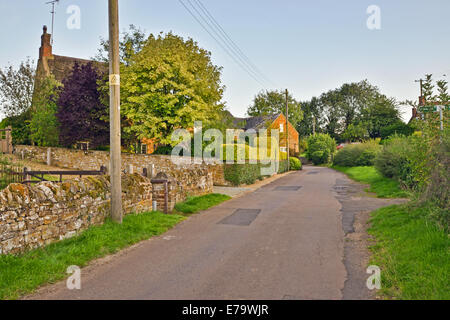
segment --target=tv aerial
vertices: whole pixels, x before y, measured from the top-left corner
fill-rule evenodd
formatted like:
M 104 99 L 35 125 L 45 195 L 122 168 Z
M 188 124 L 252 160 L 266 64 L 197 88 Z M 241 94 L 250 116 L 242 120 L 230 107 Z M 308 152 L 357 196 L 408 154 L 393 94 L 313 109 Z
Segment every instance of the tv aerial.
M 51 4 L 52 6 L 52 11 L 50 12 L 52 15 L 51 35 L 51 43 L 53 46 L 54 30 L 54 24 L 56 12 L 55 5 L 59 3 L 60 0 L 53 0 L 45 3 L 47 4 Z

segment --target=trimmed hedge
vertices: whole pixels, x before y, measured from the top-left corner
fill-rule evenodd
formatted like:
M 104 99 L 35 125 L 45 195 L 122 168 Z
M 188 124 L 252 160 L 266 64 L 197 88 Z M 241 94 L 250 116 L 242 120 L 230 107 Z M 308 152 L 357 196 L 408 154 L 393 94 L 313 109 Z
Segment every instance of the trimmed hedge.
M 245 184 L 249 185 L 254 183 L 258 180 L 262 180 L 266 177 L 261 174 L 262 168 L 270 166 L 268 165 L 264 165 L 260 163 L 254 164 L 247 163 L 243 164 L 236 164 L 224 164 L 224 176 L 225 180 L 231 182 L 235 186 L 243 185 Z M 276 173 L 282 173 L 287 172 L 287 161 L 279 161 L 279 167 Z M 294 166 L 292 166 L 292 159 L 291 162 L 291 170 L 301 170 L 294 167 L 298 167 L 298 163 Z M 299 161 L 301 166 L 301 162 Z

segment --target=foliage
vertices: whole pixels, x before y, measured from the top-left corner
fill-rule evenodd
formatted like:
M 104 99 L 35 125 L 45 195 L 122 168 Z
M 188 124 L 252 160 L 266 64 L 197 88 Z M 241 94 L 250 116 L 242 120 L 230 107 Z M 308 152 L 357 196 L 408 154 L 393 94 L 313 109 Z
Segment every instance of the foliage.
M 318 97 L 313 97 L 310 101 L 306 101 L 300 102 L 301 108 L 303 112 L 303 117 L 301 121 L 297 124 L 296 128 L 302 141 L 304 137 L 308 137 L 314 133 L 314 125 L 316 133 L 320 133 L 325 125 L 325 120 L 323 116 L 323 105 Z
M 375 160 L 375 166 L 380 173 L 389 178 L 393 178 L 400 182 L 404 187 L 416 189 L 420 188 L 427 184 L 429 174 L 429 170 L 426 165 L 428 154 L 428 148 L 423 138 L 416 136 L 405 137 L 397 135 L 395 135 L 386 141 L 381 152 L 377 156 Z
M 93 260 L 116 252 L 143 240 L 162 234 L 184 219 L 181 215 L 167 215 L 157 212 L 123 216 L 123 224 L 118 224 L 108 219 L 103 225 L 91 227 L 76 237 L 50 244 L 44 248 L 36 249 L 20 255 L 0 255 L 0 299 L 16 299 L 23 295 L 32 292 L 41 285 L 48 283 L 54 283 L 67 277 L 66 271 L 68 266 L 75 265 L 83 267 Z
M 145 31 L 142 30 L 131 24 L 128 31 L 122 32 L 119 42 L 119 55 L 121 63 L 128 65 L 131 63 L 133 56 L 137 53 L 141 51 L 145 43 L 146 37 Z M 100 47 L 98 50 L 97 56 L 94 59 L 101 62 L 109 62 L 109 40 L 100 37 Z
M 352 123 L 348 125 L 348 126 L 345 130 L 342 135 L 342 139 L 349 142 L 362 141 L 366 140 L 369 136 L 369 134 L 365 124 L 364 123 L 354 124 Z
M 34 100 L 33 113 L 30 124 L 30 139 L 39 146 L 48 147 L 57 146 L 59 142 L 59 125 L 57 117 L 56 119 L 57 106 L 56 102 L 58 99 L 58 91 L 61 84 L 53 78 L 53 75 L 40 81 L 35 93 Z
M 235 186 L 239 186 L 245 184 L 250 185 L 254 183 L 261 178 L 261 164 L 248 164 L 250 163 L 243 164 L 239 164 L 235 163 L 233 164 L 224 164 L 224 176 L 225 180 L 231 182 Z
M 280 91 L 272 90 L 274 91 L 262 91 L 255 96 L 252 105 L 248 108 L 247 113 L 250 116 L 257 116 L 276 115 L 281 113 L 285 114 L 286 108 L 286 96 L 284 92 Z M 303 114 L 300 103 L 297 101 L 289 94 L 288 96 L 289 116 L 289 122 L 295 127 L 297 127 L 298 123 L 303 119 Z
M 17 116 L 11 116 L 4 119 L 0 123 L 0 129 L 4 129 L 9 126 L 11 126 L 13 130 L 12 131 L 12 141 L 13 145 L 30 145 L 31 143 L 30 134 L 31 136 L 30 128 L 30 124 L 32 113 L 31 109 L 28 109 L 27 111 Z
M 307 142 L 308 144 L 308 149 L 306 154 L 308 159 L 312 161 L 315 165 L 328 163 L 332 162 L 334 155 L 336 151 L 336 141 L 327 134 L 317 134 L 309 137 Z
M 32 104 L 33 94 L 35 79 L 35 73 L 34 62 L 28 58 L 25 62 L 23 60 L 16 71 L 12 65 L 10 65 L 4 69 L 0 69 L 0 99 L 1 111 L 8 117 L 16 117 L 21 115 L 28 111 Z
M 364 143 L 347 145 L 342 150 L 338 151 L 334 159 L 334 164 L 340 166 L 350 167 L 359 166 L 370 166 L 374 165 L 374 161 L 376 157 L 382 148 L 377 140 L 370 140 Z
M 332 137 L 340 141 L 345 140 L 362 140 L 368 137 L 373 138 L 380 137 L 380 132 L 381 128 L 388 126 L 400 120 L 400 115 L 396 101 L 381 94 L 379 88 L 370 84 L 367 80 L 354 83 L 347 83 L 336 89 L 324 93 L 318 98 L 314 98 L 310 101 L 301 103 L 305 113 L 305 119 L 298 128 L 301 136 L 305 136 L 312 133 L 313 116 L 315 118 L 316 124 L 316 132 L 328 133 Z
M 373 167 L 347 167 L 333 166 L 333 168 L 346 174 L 352 179 L 360 182 L 365 183 L 370 185 L 369 192 L 373 192 L 380 198 L 398 198 L 407 197 L 409 193 L 401 189 L 401 188 L 398 182 L 392 179 L 383 176 Z
M 446 232 L 429 223 L 427 218 L 434 209 L 432 205 L 426 204 L 418 206 L 414 204 L 406 204 L 398 206 L 392 206 L 380 209 L 372 213 L 370 233 L 375 238 L 376 242 L 371 248 L 373 255 L 369 264 L 378 265 L 383 271 L 381 277 L 381 294 L 387 298 L 411 300 L 418 300 L 439 299 L 446 300 L 450 299 L 450 289 L 449 285 L 450 271 L 450 259 L 448 259 L 448 249 L 450 245 L 450 239 Z
M 89 141 L 93 147 L 109 144 L 109 140 L 108 107 L 101 103 L 100 95 L 97 82 L 101 80 L 102 76 L 96 69 L 92 62 L 81 66 L 75 62 L 71 75 L 64 79 L 63 84 L 64 86 L 59 96 L 57 117 L 60 124 L 60 143 L 64 146 L 69 147 L 80 141 Z
M 200 211 L 206 210 L 232 198 L 228 195 L 220 194 L 213 193 L 202 196 L 196 197 L 192 197 L 188 198 L 185 202 L 179 203 L 175 205 L 175 210 L 182 213 L 187 214 L 191 214 L 196 213 Z
M 399 135 L 408 136 L 413 134 L 415 130 L 412 126 L 406 124 L 402 121 L 398 121 L 398 122 L 392 124 L 386 127 L 380 129 L 380 136 L 382 139 L 386 139 L 396 134 Z
M 290 162 L 290 169 L 293 170 L 302 170 L 302 164 L 300 159 L 293 157 L 291 157 L 289 158 Z
M 125 132 L 134 133 L 138 139 L 145 138 L 155 138 L 160 143 L 168 145 L 174 143 L 171 139 L 171 135 L 175 129 L 182 128 L 186 129 L 194 127 L 194 121 L 202 121 L 206 124 L 217 119 L 223 106 L 220 102 L 222 98 L 224 88 L 220 82 L 221 68 L 212 64 L 210 52 L 200 48 L 194 40 L 190 39 L 186 40 L 171 33 L 157 36 L 150 35 L 140 52 L 132 56 L 129 66 L 123 66 L 121 94 L 122 102 L 121 109 L 123 115 L 129 120 L 129 126 L 125 128 Z

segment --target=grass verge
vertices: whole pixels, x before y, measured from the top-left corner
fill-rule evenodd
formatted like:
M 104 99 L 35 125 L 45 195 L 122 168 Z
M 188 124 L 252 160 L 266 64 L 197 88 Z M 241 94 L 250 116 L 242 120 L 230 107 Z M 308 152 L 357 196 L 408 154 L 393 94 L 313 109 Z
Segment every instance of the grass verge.
M 427 217 L 433 209 L 430 205 L 415 206 L 411 204 L 386 207 L 373 212 L 369 232 L 375 238 L 376 244 L 370 248 L 373 254 L 371 264 L 378 265 L 381 269 L 382 284 L 381 295 L 386 298 L 414 300 L 419 299 L 424 300 L 433 299 L 446 300 L 450 299 L 450 261 L 449 257 L 450 239 L 448 234 L 437 227 L 435 223 L 431 222 Z
M 186 214 L 192 214 L 209 208 L 219 204 L 232 198 L 228 195 L 218 194 L 213 193 L 202 196 L 196 197 L 192 197 L 188 198 L 185 202 L 176 204 L 174 209 L 178 212 Z
M 375 168 L 371 166 L 355 167 L 350 167 L 332 166 L 333 169 L 337 170 L 346 174 L 352 179 L 359 182 L 365 183 L 370 185 L 369 192 L 375 193 L 379 198 L 405 198 L 409 196 L 408 192 L 401 189 L 399 183 L 393 179 L 387 178 L 381 175 Z
M 0 255 L 0 299 L 16 299 L 23 295 L 33 292 L 38 287 L 44 284 L 56 282 L 63 279 L 67 276 L 66 271 L 67 267 L 73 265 L 82 267 L 92 260 L 115 253 L 121 249 L 165 232 L 185 218 L 179 215 L 167 215 L 157 212 L 124 216 L 123 224 L 119 225 L 108 219 L 102 226 L 93 226 L 76 237 L 51 244 L 45 247 L 19 255 Z

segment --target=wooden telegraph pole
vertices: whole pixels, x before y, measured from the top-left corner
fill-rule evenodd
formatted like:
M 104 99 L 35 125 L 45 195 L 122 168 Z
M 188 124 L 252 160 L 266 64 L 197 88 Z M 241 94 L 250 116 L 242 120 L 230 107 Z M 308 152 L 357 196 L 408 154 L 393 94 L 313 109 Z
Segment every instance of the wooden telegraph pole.
M 119 50 L 119 19 L 118 0 L 109 0 L 109 38 L 110 44 L 109 63 L 110 105 L 110 168 L 111 190 L 111 216 L 114 222 L 122 223 L 122 199 L 121 176 L 121 139 L 120 116 L 120 73 Z
M 286 137 L 287 155 L 287 169 L 288 173 L 290 169 L 290 164 L 289 145 L 289 117 L 288 113 L 289 109 L 288 102 L 288 90 L 287 88 L 285 92 L 286 96 L 286 133 Z

